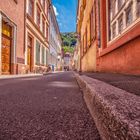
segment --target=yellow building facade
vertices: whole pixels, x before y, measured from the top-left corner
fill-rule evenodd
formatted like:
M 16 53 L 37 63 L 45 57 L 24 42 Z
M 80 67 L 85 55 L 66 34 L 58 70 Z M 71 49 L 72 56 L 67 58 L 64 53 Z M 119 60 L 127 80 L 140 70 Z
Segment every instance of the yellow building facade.
M 95 17 L 96 11 L 96 4 L 94 0 L 79 0 L 78 3 L 77 20 L 77 32 L 79 36 L 80 58 L 80 70 L 83 71 L 92 71 L 90 72 L 96 71 L 96 49 L 97 45 L 96 36 L 96 15 Z

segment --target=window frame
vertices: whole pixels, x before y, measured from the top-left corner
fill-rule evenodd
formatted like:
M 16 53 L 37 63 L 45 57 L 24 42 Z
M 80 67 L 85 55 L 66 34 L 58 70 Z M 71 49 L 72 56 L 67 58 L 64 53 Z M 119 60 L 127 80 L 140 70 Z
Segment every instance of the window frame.
M 91 33 L 90 31 L 91 38 L 90 36 L 91 40 L 91 43 L 95 40 L 96 36 L 96 13 L 95 2 L 94 5 L 93 4 L 92 9 L 90 15 L 90 29 Z
M 36 57 L 36 60 L 35 58 L 36 62 L 36 65 L 40 65 L 40 59 L 41 53 L 40 55 L 41 51 L 41 44 L 37 39 L 36 42 L 36 55 L 35 53 Z M 37 45 L 38 45 L 38 46 L 37 47 Z M 38 50 L 37 51 L 37 49 L 38 49 Z
M 29 0 L 28 3 L 28 15 L 33 18 L 34 18 L 34 1 L 33 0 Z M 31 4 L 32 5 L 32 9 L 29 8 L 31 8 L 30 5 Z
M 121 34 L 124 28 L 123 18 L 123 14 L 122 13 L 118 19 L 118 33 Z M 122 20 L 122 27 L 121 29 L 120 23 Z
M 115 16 L 113 18 L 112 15 L 112 7 L 110 7 L 112 0 L 108 0 L 107 6 L 108 14 L 109 15 L 108 18 L 108 42 L 110 42 L 117 38 L 129 29 L 131 26 L 139 17 L 136 16 L 136 12 L 134 7 L 137 5 L 133 0 L 122 0 L 121 8 L 119 8 Z M 117 30 L 116 28 L 116 35 L 114 36 L 112 32 L 113 32 L 112 27 L 115 22 L 116 22 L 117 25 L 116 26 Z M 120 20 L 119 22 L 121 15 L 122 17 L 122 21 L 123 27 L 121 31 L 119 25 Z M 127 20 L 127 16 L 128 18 L 127 13 L 129 12 L 128 10 L 130 9 L 130 19 L 128 23 Z
M 137 6 L 136 10 L 137 8 L 137 12 L 136 15 L 137 13 L 137 18 L 140 18 L 140 0 L 137 0 Z
M 41 11 L 38 5 L 37 4 L 37 9 L 36 18 L 36 22 L 39 28 L 41 27 Z
M 45 37 L 45 18 L 46 17 L 42 16 L 42 31 Z
M 133 12 L 132 12 L 133 8 L 132 8 L 132 5 L 130 3 L 129 6 L 125 9 L 126 18 L 125 21 L 126 21 L 126 26 L 129 26 L 133 22 Z M 130 19 L 127 19 L 130 18 Z M 129 14 L 128 14 L 129 13 Z M 130 16 L 130 17 L 129 16 Z M 128 22 L 129 21 L 129 22 Z

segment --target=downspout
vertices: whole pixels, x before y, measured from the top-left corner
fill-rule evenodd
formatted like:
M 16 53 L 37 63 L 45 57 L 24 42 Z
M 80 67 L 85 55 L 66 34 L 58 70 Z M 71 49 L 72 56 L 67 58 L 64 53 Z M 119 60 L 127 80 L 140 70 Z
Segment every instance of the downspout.
M 98 31 L 99 29 L 98 34 L 98 48 L 101 48 L 101 34 L 100 21 L 100 0 L 98 0 Z

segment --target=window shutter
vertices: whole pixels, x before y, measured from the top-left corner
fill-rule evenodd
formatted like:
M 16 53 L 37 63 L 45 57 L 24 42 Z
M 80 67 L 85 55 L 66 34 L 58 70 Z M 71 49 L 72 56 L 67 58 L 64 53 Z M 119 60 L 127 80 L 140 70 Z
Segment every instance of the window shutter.
M 36 64 L 39 65 L 40 63 L 40 44 L 37 40 L 36 42 Z

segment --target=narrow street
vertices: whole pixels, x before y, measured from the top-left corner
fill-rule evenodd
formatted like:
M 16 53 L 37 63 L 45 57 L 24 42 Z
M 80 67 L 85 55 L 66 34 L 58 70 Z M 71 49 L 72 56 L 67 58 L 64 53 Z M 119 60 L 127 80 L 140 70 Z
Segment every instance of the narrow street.
M 72 72 L 63 72 L 65 73 L 50 74 L 43 76 L 38 77 L 22 78 L 6 80 L 0 80 L 0 140 L 99 140 L 100 138 L 92 118 L 89 112 L 83 99 L 81 91 L 74 76 Z

